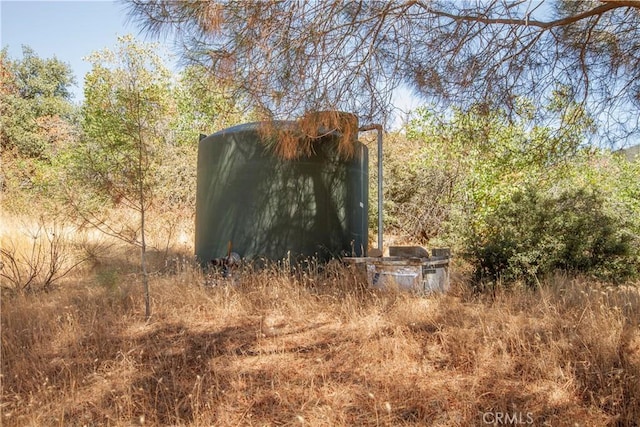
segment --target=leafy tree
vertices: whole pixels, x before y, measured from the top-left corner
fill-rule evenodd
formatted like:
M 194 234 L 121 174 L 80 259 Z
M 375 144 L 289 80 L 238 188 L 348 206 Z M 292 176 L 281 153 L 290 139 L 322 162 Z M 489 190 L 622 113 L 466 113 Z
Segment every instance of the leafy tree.
M 16 151 L 20 156 L 38 159 L 50 159 L 54 152 L 69 141 L 74 133 L 72 118 L 74 107 L 71 101 L 70 87 L 75 83 L 70 66 L 55 58 L 42 59 L 29 47 L 23 46 L 21 60 L 11 60 L 4 49 L 0 54 L 0 77 L 1 81 L 0 100 L 0 140 L 3 151 Z
M 185 57 L 211 66 L 217 73 L 233 82 L 233 87 L 248 94 L 253 105 L 272 114 L 289 115 L 306 111 L 335 109 L 354 112 L 366 120 L 384 119 L 391 109 L 391 92 L 404 83 L 432 101 L 437 100 L 466 108 L 473 104 L 504 107 L 509 112 L 517 111 L 519 98 L 525 96 L 547 106 L 559 88 L 596 118 L 598 127 L 612 140 L 638 131 L 640 88 L 640 3 L 636 0 L 569 0 L 401 1 L 335 0 L 320 2 L 217 2 L 192 2 L 125 0 L 131 16 L 152 34 L 173 33 L 184 47 Z
M 221 81 L 201 65 L 191 65 L 180 71 L 174 80 L 171 90 L 170 109 L 166 119 L 168 123 L 167 142 L 162 153 L 156 153 L 163 158 L 156 175 L 160 184 L 156 187 L 157 203 L 161 203 L 165 211 L 171 211 L 174 218 L 182 214 L 191 217 L 195 207 L 197 153 L 200 134 L 209 134 L 250 119 L 240 99 L 233 98 Z
M 199 134 L 208 134 L 239 123 L 244 118 L 245 109 L 240 99 L 234 98 L 232 92 L 226 88 L 221 80 L 200 64 L 188 66 L 180 72 L 173 96 L 176 110 L 170 126 L 174 134 L 174 140 L 178 145 L 191 144 L 198 140 Z
M 441 119 L 427 109 L 419 109 L 407 130 L 409 141 L 421 142 L 418 149 L 410 153 L 400 153 L 401 160 L 389 162 L 414 172 L 409 177 L 446 176 L 448 181 L 425 180 L 423 185 L 399 195 L 391 191 L 402 187 L 403 183 L 394 184 L 396 176 L 387 174 L 392 183 L 387 199 L 396 203 L 391 214 L 413 225 L 416 218 L 423 218 L 427 228 L 403 229 L 414 232 L 435 231 L 432 237 L 447 240 L 474 265 L 477 281 L 511 281 L 521 279 L 529 283 L 557 269 L 593 274 L 603 279 L 620 281 L 637 274 L 640 230 L 638 197 L 640 177 L 637 162 L 631 163 L 606 151 L 585 147 L 581 135 L 590 130 L 590 121 L 579 115 L 571 127 L 567 122 L 562 132 L 536 126 L 531 122 L 526 107 L 517 120 L 508 120 L 505 112 L 473 108 L 467 111 L 455 110 L 449 118 Z M 434 213 L 433 206 L 447 206 L 435 218 L 425 216 Z M 404 173 L 402 180 L 412 182 Z
M 460 177 L 456 168 L 448 168 L 434 158 L 426 157 L 425 143 L 430 143 L 417 137 L 408 138 L 402 132 L 392 132 L 385 137 L 383 170 L 384 180 L 384 228 L 387 233 L 399 236 L 416 243 L 433 244 L 435 240 L 442 240 L 445 236 L 452 211 L 451 206 L 455 199 L 454 191 L 460 184 Z M 377 228 L 377 170 L 372 167 L 370 181 L 369 223 L 372 230 Z M 371 150 L 372 164 L 376 161 L 376 150 Z
M 147 245 L 145 233 L 146 217 L 152 202 L 157 184 L 155 173 L 159 166 L 160 155 L 165 141 L 170 103 L 170 73 L 156 53 L 157 45 L 137 43 L 130 35 L 118 38 L 119 44 L 115 51 L 107 49 L 93 54 L 87 59 L 92 65 L 92 69 L 85 78 L 85 102 L 82 109 L 84 138 L 78 149 L 76 163 L 78 177 L 88 191 L 86 194 L 73 194 L 71 200 L 87 221 L 109 234 L 136 245 L 140 248 L 142 269 L 145 291 L 145 314 L 150 317 L 150 306 L 146 255 Z M 101 216 L 105 206 L 121 206 L 134 212 L 138 215 L 138 224 L 119 224 Z M 83 204 L 81 199 L 90 194 L 93 203 Z
M 509 118 L 505 110 L 487 110 L 482 106 L 474 106 L 466 110 L 453 109 L 450 116 L 443 118 L 427 108 L 418 108 L 407 128 L 407 138 L 420 146 L 416 154 L 400 161 L 399 168 L 414 171 L 409 177 L 405 172 L 405 180 L 414 181 L 418 177 L 424 184 L 413 183 L 406 193 L 410 199 L 411 212 L 409 218 L 422 219 L 419 231 L 425 238 L 441 235 L 448 228 L 478 230 L 484 226 L 486 217 L 503 201 L 509 199 L 514 192 L 531 182 L 552 182 L 566 173 L 566 165 L 581 154 L 585 133 L 592 132 L 590 120 L 577 114 L 574 123 L 567 122 L 560 131 L 535 125 L 527 102 L 522 100 L 518 116 Z M 408 206 L 403 203 L 398 206 L 398 214 L 404 216 Z M 397 194 L 391 193 L 386 198 L 392 201 L 397 198 Z M 425 208 L 426 203 L 437 210 Z M 412 219 L 409 224 L 417 224 Z

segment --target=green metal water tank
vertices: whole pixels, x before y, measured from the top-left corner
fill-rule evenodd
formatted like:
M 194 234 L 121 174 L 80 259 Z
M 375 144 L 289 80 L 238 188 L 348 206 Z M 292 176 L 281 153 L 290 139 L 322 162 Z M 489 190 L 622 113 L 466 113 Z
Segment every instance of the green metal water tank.
M 199 142 L 197 176 L 195 254 L 202 263 L 227 256 L 230 247 L 243 258 L 279 260 L 288 257 L 295 259 L 314 256 L 324 260 L 341 255 L 366 256 L 368 236 L 368 151 L 366 146 L 356 140 L 355 155 L 348 159 L 341 158 L 336 151 L 340 135 L 334 132 L 315 140 L 311 156 L 290 160 L 280 159 L 263 141 L 259 123 L 251 123 L 228 128 L 204 138 Z M 274 126 L 295 126 L 294 122 L 275 122 Z

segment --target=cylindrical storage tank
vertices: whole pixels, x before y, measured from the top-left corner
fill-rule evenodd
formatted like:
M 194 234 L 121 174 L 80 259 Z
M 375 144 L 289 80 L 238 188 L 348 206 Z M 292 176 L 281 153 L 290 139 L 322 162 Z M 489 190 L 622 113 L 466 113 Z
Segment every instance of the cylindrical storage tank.
M 228 128 L 200 140 L 198 154 L 195 243 L 196 255 L 202 263 L 227 256 L 230 249 L 247 259 L 263 258 L 274 260 L 286 258 L 317 257 L 324 260 L 342 255 L 366 256 L 368 236 L 368 149 L 362 143 L 355 141 L 355 154 L 348 159 L 342 158 L 337 151 L 340 134 L 333 132 L 313 141 L 312 155 L 289 160 L 277 157 L 264 141 L 260 123 L 251 123 Z M 295 126 L 295 122 L 274 122 L 271 126 Z

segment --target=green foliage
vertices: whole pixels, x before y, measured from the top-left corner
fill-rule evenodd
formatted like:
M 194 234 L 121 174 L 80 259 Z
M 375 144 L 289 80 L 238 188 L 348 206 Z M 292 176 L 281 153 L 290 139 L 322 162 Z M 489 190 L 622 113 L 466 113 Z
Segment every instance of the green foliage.
M 162 159 L 156 174 L 159 184 L 157 188 L 157 202 L 162 204 L 164 210 L 170 210 L 177 214 L 185 214 L 191 216 L 195 208 L 197 154 L 199 135 L 212 133 L 233 125 L 246 121 L 239 101 L 231 97 L 217 78 L 208 70 L 200 65 L 191 65 L 179 73 L 171 90 L 170 113 L 167 117 L 168 125 L 167 142 L 163 148 Z
M 115 205 L 124 205 L 138 211 L 147 209 L 153 198 L 153 192 L 157 184 L 154 172 L 159 166 L 167 132 L 170 94 L 170 74 L 159 56 L 155 54 L 156 46 L 137 43 L 131 36 L 119 37 L 119 46 L 115 52 L 108 49 L 93 54 L 87 59 L 92 65 L 92 70 L 85 76 L 85 100 L 82 110 L 82 126 L 84 135 L 76 153 L 75 170 L 80 182 L 105 203 L 110 202 Z
M 406 224 L 401 229 L 404 235 L 424 243 L 436 240 L 449 245 L 466 255 L 476 271 L 476 279 L 508 282 L 521 279 L 531 283 L 556 269 L 593 274 L 604 280 L 621 281 L 638 273 L 640 222 L 640 170 L 637 162 L 630 163 L 609 153 L 582 146 L 586 134 L 593 132 L 593 123 L 577 105 L 570 105 L 569 97 L 559 88 L 548 110 L 561 112 L 559 129 L 540 128 L 531 121 L 533 114 L 527 100 L 520 100 L 520 115 L 513 117 L 477 106 L 465 111 L 453 110 L 448 118 L 438 118 L 427 109 L 419 109 L 407 129 L 408 142 L 398 151 L 387 150 L 386 196 L 391 226 Z M 416 222 L 421 215 L 430 220 L 431 234 L 425 233 L 425 222 Z
M 195 206 L 195 196 L 198 138 L 199 133 L 212 133 L 229 126 L 249 120 L 241 99 L 235 97 L 211 71 L 201 66 L 190 66 L 174 75 L 167 69 L 165 57 L 158 55 L 158 45 L 141 43 L 129 36 L 120 38 L 118 46 L 95 53 L 86 58 L 93 67 L 85 77 L 85 97 L 81 106 L 71 104 L 70 86 L 73 82 L 68 66 L 56 59 L 41 59 L 30 48 L 24 47 L 23 59 L 8 58 L 6 50 L 0 51 L 0 135 L 2 146 L 2 170 L 0 182 L 3 191 L 2 208 L 13 213 L 32 213 L 34 204 L 43 211 L 60 210 L 62 201 L 71 201 L 75 212 L 97 224 L 109 217 L 109 207 L 135 214 L 150 207 L 177 220 L 192 217 Z M 125 228 L 119 227 L 110 231 L 125 234 L 130 242 L 139 239 L 140 225 L 131 220 Z
M 74 134 L 73 117 L 75 109 L 71 101 L 70 86 L 75 83 L 70 67 L 56 58 L 42 59 L 29 47 L 23 45 L 22 60 L 13 60 L 8 58 L 5 49 L 0 54 L 0 76 L 2 88 L 0 92 L 0 140 L 3 151 L 16 151 L 18 155 L 38 159 L 50 159 L 55 152 L 68 142 Z
M 225 89 L 217 77 L 202 65 L 192 65 L 185 68 L 178 77 L 178 81 L 173 94 L 173 98 L 175 102 L 175 112 L 172 116 L 171 125 L 175 142 L 180 145 L 187 144 L 191 145 L 198 141 L 199 134 L 209 134 L 239 123 L 242 117 L 241 111 L 242 107 L 239 101 L 233 98 L 231 93 Z
M 399 133 L 387 135 L 384 148 L 385 155 L 383 163 L 384 183 L 384 219 L 386 231 L 398 236 L 408 236 L 418 242 L 425 243 L 434 238 L 440 237 L 445 231 L 446 222 L 449 218 L 450 208 L 453 198 L 453 188 L 458 179 L 454 171 L 430 167 L 429 159 L 425 158 L 421 142 L 407 139 Z M 370 188 L 369 225 L 371 229 L 377 229 L 377 167 L 370 170 Z M 372 165 L 377 163 L 377 154 L 375 149 L 370 152 Z
M 157 45 L 137 43 L 131 36 L 119 37 L 119 45 L 115 52 L 108 49 L 92 54 L 88 59 L 92 65 L 92 69 L 85 79 L 85 103 L 83 107 L 83 123 L 84 137 L 77 152 L 76 172 L 81 178 L 88 195 L 97 197 L 83 200 L 82 195 L 72 195 L 71 202 L 84 219 L 102 231 L 127 242 L 139 246 L 141 250 L 141 266 L 145 296 L 145 314 L 148 319 L 151 313 L 146 254 L 145 222 L 147 213 L 154 199 L 154 190 L 159 186 L 156 173 L 162 160 L 163 147 L 166 143 L 168 116 L 170 111 L 171 85 L 170 74 L 161 57 L 156 54 Z M 104 215 L 104 210 L 94 210 L 96 200 L 116 206 L 123 206 L 137 213 L 137 225 L 114 225 L 114 221 Z
M 535 126 L 531 106 L 524 100 L 519 100 L 519 116 L 510 118 L 503 111 L 489 110 L 480 105 L 465 111 L 454 108 L 449 117 L 439 117 L 426 108 L 418 109 L 406 130 L 411 154 L 403 149 L 387 154 L 386 200 L 392 227 L 425 243 L 434 237 L 453 245 L 460 242 L 460 229 L 478 229 L 484 227 L 485 218 L 492 213 L 501 202 L 509 199 L 512 194 L 528 182 L 552 180 L 554 175 L 561 175 L 567 157 L 577 154 L 584 129 L 580 124 L 565 127 L 561 133 Z
M 515 193 L 486 218 L 486 226 L 482 233 L 468 236 L 466 256 L 474 265 L 477 284 L 487 281 L 509 283 L 520 279 L 530 285 L 536 284 L 538 279 L 559 270 L 592 274 L 601 279 L 620 283 L 637 273 L 638 263 L 637 247 L 634 255 L 634 238 L 628 222 L 611 210 L 607 205 L 605 196 L 595 189 L 577 188 L 562 189 L 560 194 L 554 194 L 554 189 L 544 190 L 531 185 Z

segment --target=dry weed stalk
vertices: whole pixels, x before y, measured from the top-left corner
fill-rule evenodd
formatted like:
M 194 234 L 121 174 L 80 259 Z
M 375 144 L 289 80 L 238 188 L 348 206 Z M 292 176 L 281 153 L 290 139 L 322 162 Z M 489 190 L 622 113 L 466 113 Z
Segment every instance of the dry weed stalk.
M 2 236 L 2 248 L 0 248 L 0 276 L 3 288 L 19 292 L 38 291 L 47 290 L 69 274 L 87 259 L 75 257 L 67 235 L 69 231 L 67 226 L 63 223 L 54 222 L 50 227 L 46 225 L 44 219 L 40 218 L 35 230 L 27 230 L 23 236 L 14 237 Z

